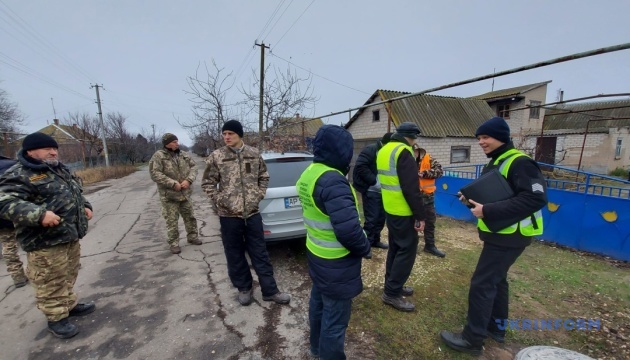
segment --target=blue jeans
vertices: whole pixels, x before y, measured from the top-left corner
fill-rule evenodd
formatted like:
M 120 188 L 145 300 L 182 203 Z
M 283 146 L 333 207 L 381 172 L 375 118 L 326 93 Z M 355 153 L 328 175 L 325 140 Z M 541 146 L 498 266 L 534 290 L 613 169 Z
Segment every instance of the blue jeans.
M 321 294 L 315 285 L 313 284 L 309 305 L 310 341 L 310 350 L 313 355 L 319 355 L 321 360 L 329 360 L 346 359 L 344 348 L 345 334 L 351 315 L 351 307 L 352 299 L 334 299 Z

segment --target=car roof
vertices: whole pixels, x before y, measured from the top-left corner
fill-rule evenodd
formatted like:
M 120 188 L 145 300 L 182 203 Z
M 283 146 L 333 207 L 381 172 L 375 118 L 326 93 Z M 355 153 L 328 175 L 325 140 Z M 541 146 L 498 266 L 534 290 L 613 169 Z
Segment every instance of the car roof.
M 266 152 L 261 154 L 263 160 L 275 159 L 302 158 L 307 159 L 311 159 L 315 156 L 314 155 L 304 152 L 287 152 L 283 153 L 275 152 Z

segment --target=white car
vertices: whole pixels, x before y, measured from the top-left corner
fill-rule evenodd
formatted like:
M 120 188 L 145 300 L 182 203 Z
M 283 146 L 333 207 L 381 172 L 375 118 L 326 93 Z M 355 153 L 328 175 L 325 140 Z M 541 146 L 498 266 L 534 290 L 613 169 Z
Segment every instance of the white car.
M 270 178 L 269 185 L 264 198 L 260 204 L 260 211 L 262 218 L 265 240 L 270 241 L 305 238 L 306 234 L 303 221 L 302 209 L 295 184 L 302 173 L 313 161 L 313 155 L 304 153 L 263 153 L 262 156 L 266 164 Z

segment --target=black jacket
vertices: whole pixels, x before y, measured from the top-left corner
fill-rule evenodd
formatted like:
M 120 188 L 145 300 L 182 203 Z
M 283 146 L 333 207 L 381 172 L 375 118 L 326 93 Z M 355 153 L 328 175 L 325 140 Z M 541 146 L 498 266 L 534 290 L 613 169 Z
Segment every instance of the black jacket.
M 362 258 L 370 252 L 370 244 L 361 226 L 356 204 L 348 180 L 338 172 L 328 171 L 318 178 L 313 191 L 313 196 L 316 206 L 325 214 L 329 216 L 336 238 L 350 253 L 343 258 L 335 259 L 326 259 L 320 258 L 307 251 L 309 267 L 309 273 L 313 282 L 324 295 L 337 299 L 349 299 L 358 295 L 362 291 L 361 266 Z M 338 126 L 326 125 L 320 131 L 315 139 L 314 148 L 314 162 L 323 164 L 336 169 L 346 175 L 352 156 L 352 137 L 346 130 Z
M 369 145 L 362 149 L 357 158 L 353 172 L 353 185 L 357 191 L 363 194 L 367 192 L 370 186 L 376 185 L 377 179 L 377 174 L 376 160 L 378 152 L 382 146 L 381 140 L 376 143 Z
M 512 162 L 507 175 L 507 180 L 515 194 L 512 198 L 502 201 L 487 204 L 483 204 L 483 217 L 489 221 L 506 217 L 523 219 L 544 207 L 547 203 L 547 191 L 546 182 L 542 173 L 536 162 L 532 158 L 520 156 Z M 518 229 L 514 234 L 505 234 L 491 233 L 479 230 L 480 239 L 498 246 L 511 247 L 527 247 L 531 242 L 532 238 L 523 236 Z M 500 166 L 502 162 L 499 162 L 496 166 L 492 164 L 498 157 L 507 151 L 514 148 L 511 143 L 500 147 L 490 154 L 491 160 L 483 169 L 482 174 Z

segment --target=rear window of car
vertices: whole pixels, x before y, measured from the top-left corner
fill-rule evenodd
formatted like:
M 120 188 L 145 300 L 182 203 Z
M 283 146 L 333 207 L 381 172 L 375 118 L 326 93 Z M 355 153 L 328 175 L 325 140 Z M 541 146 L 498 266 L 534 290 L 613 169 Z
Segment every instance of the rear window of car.
M 279 187 L 294 186 L 302 173 L 312 162 L 312 158 L 307 158 L 301 157 L 299 158 L 285 158 L 269 159 L 265 160 L 270 178 L 269 187 L 272 188 Z

